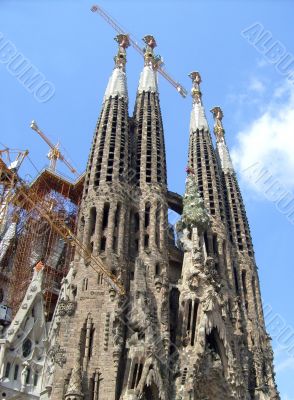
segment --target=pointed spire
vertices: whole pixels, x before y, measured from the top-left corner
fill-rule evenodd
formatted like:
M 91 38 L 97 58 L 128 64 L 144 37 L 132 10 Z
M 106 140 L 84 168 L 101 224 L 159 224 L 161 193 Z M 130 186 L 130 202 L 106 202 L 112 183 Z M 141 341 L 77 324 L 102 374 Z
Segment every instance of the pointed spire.
M 193 85 L 191 93 L 193 100 L 193 106 L 191 114 L 190 127 L 190 131 L 194 132 L 198 129 L 210 130 L 209 129 L 204 109 L 202 102 L 202 94 L 200 89 L 201 77 L 199 72 L 191 72 L 188 76 L 192 79 Z
M 138 89 L 138 93 L 142 93 L 143 91 L 158 92 L 157 74 L 156 69 L 157 71 L 158 66 L 162 65 L 162 58 L 159 56 L 154 54 L 154 49 L 157 45 L 155 39 L 152 35 L 147 35 L 142 39 L 146 44 L 144 51 L 144 59 L 145 61 L 144 68 L 141 74 Z
M 82 390 L 82 375 L 80 359 L 79 356 L 76 360 L 73 370 L 72 370 L 67 390 L 65 397 L 66 400 L 71 400 L 76 399 L 76 400 L 80 399 L 80 400 L 84 399 L 84 396 Z
M 225 131 L 222 123 L 223 113 L 220 107 L 216 106 L 218 107 L 214 107 L 211 111 L 214 117 L 215 123 L 214 128 L 214 132 L 216 137 L 217 149 L 217 153 L 222 169 L 225 173 L 229 172 L 233 173 L 234 171 L 233 165 L 231 159 L 228 148 L 225 141 Z
M 114 69 L 110 78 L 106 89 L 104 98 L 104 102 L 111 97 L 117 96 L 122 97 L 128 98 L 126 75 L 125 68 L 127 60 L 126 57 L 126 49 L 130 44 L 128 35 L 120 34 L 115 37 L 115 39 L 118 43 L 118 54 L 114 57 L 115 65 Z

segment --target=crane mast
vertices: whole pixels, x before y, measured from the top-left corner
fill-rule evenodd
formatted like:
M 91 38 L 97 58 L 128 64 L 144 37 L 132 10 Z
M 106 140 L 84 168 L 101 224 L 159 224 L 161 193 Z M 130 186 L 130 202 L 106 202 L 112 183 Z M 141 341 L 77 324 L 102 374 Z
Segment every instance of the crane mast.
M 33 120 L 30 126 L 32 130 L 33 130 L 38 133 L 38 134 L 47 144 L 50 148 L 50 150 L 48 154 L 48 157 L 50 161 L 50 169 L 54 171 L 56 171 L 56 169 L 57 161 L 60 160 L 65 164 L 72 173 L 78 175 L 76 169 L 68 162 L 60 151 L 59 148 L 59 143 L 55 146 L 46 135 L 41 131 L 36 122 L 36 121 Z
M 125 32 L 113 18 L 103 10 L 100 6 L 96 5 L 93 5 L 91 9 L 92 13 L 97 13 L 110 25 L 120 34 L 125 34 Z M 165 71 L 161 65 L 157 65 L 157 71 L 174 87 L 183 98 L 186 98 L 188 92 L 187 91 L 180 83 L 176 81 Z M 131 45 L 140 55 L 144 57 L 144 51 L 132 37 L 132 35 L 128 34 L 129 38 L 129 41 Z

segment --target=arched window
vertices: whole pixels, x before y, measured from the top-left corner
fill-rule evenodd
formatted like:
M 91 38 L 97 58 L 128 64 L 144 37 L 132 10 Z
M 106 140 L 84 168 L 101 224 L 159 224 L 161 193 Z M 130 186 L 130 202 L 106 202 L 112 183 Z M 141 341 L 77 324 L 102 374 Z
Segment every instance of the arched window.
M 32 349 L 32 342 L 28 337 L 23 343 L 22 347 L 23 357 L 27 358 L 31 353 Z

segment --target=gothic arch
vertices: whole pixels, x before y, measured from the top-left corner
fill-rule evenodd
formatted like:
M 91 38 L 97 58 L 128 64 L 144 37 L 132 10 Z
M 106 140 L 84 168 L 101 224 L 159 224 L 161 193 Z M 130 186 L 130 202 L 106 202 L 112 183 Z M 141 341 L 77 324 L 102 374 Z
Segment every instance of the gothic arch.
M 228 360 L 225 347 L 222 340 L 220 338 L 218 330 L 215 326 L 208 335 L 207 333 L 206 340 L 206 346 L 211 350 L 217 354 L 220 358 L 224 371 L 225 375 L 227 374 L 228 366 Z
M 159 400 L 159 391 L 157 387 L 153 382 L 150 386 L 145 385 L 143 393 L 142 400 Z

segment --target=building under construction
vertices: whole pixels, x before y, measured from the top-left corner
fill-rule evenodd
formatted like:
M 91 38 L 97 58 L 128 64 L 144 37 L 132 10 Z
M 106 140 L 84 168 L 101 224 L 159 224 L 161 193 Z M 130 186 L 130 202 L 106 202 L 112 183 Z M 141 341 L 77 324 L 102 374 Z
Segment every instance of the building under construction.
M 15 315 L 23 299 L 33 274 L 34 266 L 43 266 L 45 276 L 43 286 L 47 320 L 51 320 L 59 292 L 61 280 L 66 276 L 71 262 L 73 258 L 74 248 L 70 246 L 43 216 L 40 210 L 48 210 L 54 217 L 74 231 L 76 223 L 78 207 L 80 202 L 83 186 L 83 176 L 72 182 L 57 173 L 52 167 L 44 170 L 31 182 L 22 182 L 22 188 L 33 202 L 27 200 L 23 193 L 14 187 L 14 179 L 12 174 L 10 178 L 5 171 L 6 166 L 14 173 L 18 172 L 21 162 L 28 155 L 25 153 L 12 151 L 6 149 L 0 152 L 1 158 L 1 210 L 0 219 L 1 223 L 0 252 L 0 289 L 3 313 L 7 312 L 7 323 L 11 315 Z
M 33 182 L 24 182 L 19 167 L 28 154 L 21 152 L 9 159 L 10 151 L 3 149 L 0 160 L 1 206 L 1 230 L 0 253 L 3 314 L 0 342 L 0 397 L 14 400 L 280 400 L 276 386 L 271 343 L 265 327 L 258 273 L 246 211 L 226 141 L 221 107 L 213 107 L 215 142 L 212 137 L 202 96 L 200 74 L 196 71 L 189 74 L 192 81 L 186 188 L 182 196 L 168 190 L 164 127 L 161 109 L 157 75 L 158 71 L 184 98 L 188 92 L 162 69 L 162 59 L 155 54 L 156 40 L 152 35 L 144 36 L 144 50 L 128 35 L 98 6 L 92 6 L 92 12 L 97 12 L 117 30 L 118 49 L 114 59 L 115 64 L 103 97 L 101 111 L 95 130 L 85 175 L 73 183 L 56 173 L 56 162 L 60 160 L 73 168 L 33 121 L 32 127 L 49 145 L 50 168 L 41 172 Z M 131 45 L 142 55 L 144 60 L 138 84 L 133 113 L 130 117 L 127 81 L 127 48 Z M 174 233 L 168 222 L 169 208 L 180 214 Z

